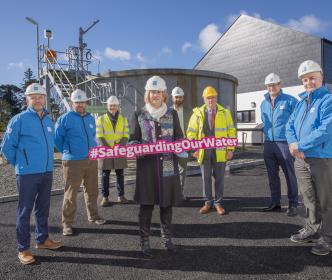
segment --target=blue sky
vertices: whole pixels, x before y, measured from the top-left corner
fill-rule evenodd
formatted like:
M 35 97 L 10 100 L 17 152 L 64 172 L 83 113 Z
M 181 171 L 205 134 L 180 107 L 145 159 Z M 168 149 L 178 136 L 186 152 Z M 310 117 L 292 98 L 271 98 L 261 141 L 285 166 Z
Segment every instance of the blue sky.
M 95 20 L 100 19 L 99 23 L 85 35 L 85 39 L 95 56 L 101 59 L 99 71 L 132 69 L 141 68 L 192 68 L 209 48 L 241 13 L 267 20 L 317 36 L 332 40 L 332 2 L 319 0 L 311 1 L 284 0 L 276 1 L 198 0 L 194 1 L 176 0 L 135 0 L 83 1 L 46 0 L 24 1 L 13 0 L 1 2 L 0 33 L 0 84 L 12 83 L 19 85 L 22 81 L 24 71 L 30 66 L 36 74 L 36 29 L 32 24 L 26 21 L 25 17 L 29 16 L 33 18 L 39 23 L 41 43 L 47 43 L 43 37 L 43 30 L 47 28 L 53 31 L 53 39 L 51 43 L 51 48 L 62 52 L 69 46 L 78 44 L 78 31 L 80 26 L 85 29 Z M 97 63 L 91 70 L 97 71 Z

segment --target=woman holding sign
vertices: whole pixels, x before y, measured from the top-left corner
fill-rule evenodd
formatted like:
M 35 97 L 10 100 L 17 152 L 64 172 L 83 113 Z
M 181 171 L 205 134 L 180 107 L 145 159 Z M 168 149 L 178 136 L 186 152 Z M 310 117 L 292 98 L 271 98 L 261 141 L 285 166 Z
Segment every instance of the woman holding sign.
M 135 200 L 140 204 L 139 217 L 139 228 L 142 252 L 146 256 L 152 257 L 149 240 L 152 212 L 155 204 L 159 205 L 160 209 L 161 234 L 164 246 L 168 251 L 175 252 L 175 247 L 171 239 L 172 206 L 181 203 L 182 197 L 178 167 L 178 158 L 172 153 L 161 153 L 141 156 L 137 158 L 136 181 Z M 155 143 L 158 141 L 164 141 L 173 142 L 179 139 L 184 138 L 176 111 L 168 107 L 165 103 L 167 94 L 165 81 L 158 76 L 154 76 L 147 80 L 145 88 L 145 106 L 133 114 L 129 141 L 130 144 L 144 144 Z

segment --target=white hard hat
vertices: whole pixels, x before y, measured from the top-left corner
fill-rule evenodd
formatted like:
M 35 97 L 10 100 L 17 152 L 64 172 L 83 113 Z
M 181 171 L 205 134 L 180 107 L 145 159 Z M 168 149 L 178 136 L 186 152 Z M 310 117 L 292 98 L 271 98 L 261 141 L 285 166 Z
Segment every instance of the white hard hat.
M 115 96 L 110 96 L 107 100 L 107 104 L 109 105 L 110 104 L 119 105 L 120 104 L 118 98 Z
M 73 102 L 85 102 L 91 99 L 86 97 L 88 96 L 86 94 L 83 90 L 77 89 L 75 90 L 71 93 L 70 101 L 71 100 Z
M 30 95 L 35 94 L 46 95 L 46 89 L 41 85 L 37 83 L 33 83 L 27 87 L 25 93 L 25 95 Z
M 184 96 L 184 92 L 182 88 L 179 87 L 175 87 L 172 91 L 172 95 L 173 97 L 178 96 Z
M 312 60 L 308 60 L 303 62 L 302 62 L 300 66 L 299 65 L 298 73 L 298 77 L 300 80 L 302 76 L 309 73 L 316 72 L 322 72 L 322 69 L 320 65 L 314 61 Z
M 158 76 L 152 76 L 152 77 L 148 79 L 146 83 L 145 90 L 153 90 L 162 91 L 166 91 L 167 89 L 166 85 L 165 80 Z
M 267 75 L 265 79 L 265 85 L 276 84 L 280 83 L 281 81 L 279 76 L 278 75 L 274 73 L 271 73 Z

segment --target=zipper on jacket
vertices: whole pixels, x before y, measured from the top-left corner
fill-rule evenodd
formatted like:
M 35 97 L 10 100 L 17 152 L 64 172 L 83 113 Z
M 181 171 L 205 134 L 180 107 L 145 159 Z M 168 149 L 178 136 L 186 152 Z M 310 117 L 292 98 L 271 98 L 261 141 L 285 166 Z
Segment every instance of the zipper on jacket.
M 271 118 L 271 122 L 272 134 L 272 141 L 274 141 L 274 117 L 275 103 L 274 106 L 272 104 L 272 99 L 270 98 L 271 107 L 272 111 L 271 116 L 272 114 Z M 275 102 L 275 100 L 273 101 Z
M 26 164 L 29 165 L 29 163 L 26 150 L 24 149 L 23 148 L 24 157 L 25 155 Z
M 302 118 L 301 123 L 299 129 L 299 139 L 297 140 L 300 140 L 301 136 L 301 131 L 305 118 L 307 114 L 308 110 L 306 109 Z
M 84 116 L 81 117 L 83 125 L 87 140 L 88 148 L 88 154 L 89 152 L 89 140 L 87 131 L 85 125 L 84 118 L 83 120 Z
M 299 139 L 300 141 L 301 131 L 302 127 L 307 114 L 308 113 L 315 102 L 317 100 L 314 100 L 311 104 L 310 102 L 310 106 L 308 106 L 308 102 L 306 100 L 303 102 L 306 102 L 306 107 L 305 112 L 301 121 L 301 124 L 299 130 Z
M 42 128 L 45 141 L 46 145 L 47 157 L 46 168 L 45 172 L 47 171 L 49 158 L 49 150 L 47 138 L 44 130 L 44 126 L 42 121 L 43 119 L 46 115 L 45 115 L 41 118 L 40 119 L 38 115 L 37 117 L 39 118 Z

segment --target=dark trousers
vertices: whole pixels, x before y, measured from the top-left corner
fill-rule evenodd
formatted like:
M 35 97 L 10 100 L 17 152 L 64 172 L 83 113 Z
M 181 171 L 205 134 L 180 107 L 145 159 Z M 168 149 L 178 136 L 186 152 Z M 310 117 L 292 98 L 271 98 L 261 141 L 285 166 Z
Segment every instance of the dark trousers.
M 281 186 L 279 174 L 280 165 L 285 175 L 286 180 L 287 184 L 287 193 L 289 201 L 289 206 L 297 207 L 298 203 L 298 191 L 297 182 L 295 174 L 294 163 L 294 159 L 290 153 L 289 148 L 287 142 L 276 142 L 264 141 L 264 159 L 267 170 L 272 203 L 280 204 L 281 196 Z
M 205 150 L 204 157 L 201 167 L 201 171 L 203 182 L 203 195 L 205 200 L 205 204 L 213 206 L 221 205 L 223 199 L 224 187 L 224 178 L 225 172 L 226 162 L 217 162 L 215 150 Z M 215 197 L 213 200 L 212 183 L 212 175 L 215 180 L 214 184 L 215 192 Z
M 17 188 L 19 195 L 17 210 L 16 231 L 18 246 L 18 251 L 24 251 L 30 249 L 30 218 L 33 208 L 34 210 L 36 227 L 35 228 L 35 239 L 37 244 L 43 243 L 48 237 L 48 221 L 50 205 L 50 197 L 53 173 L 49 172 L 36 174 L 18 175 L 16 177 Z
M 140 205 L 139 216 L 139 230 L 141 241 L 141 242 L 148 241 L 150 236 L 150 230 L 151 224 L 152 214 L 154 207 L 154 205 Z M 160 217 L 161 233 L 161 237 L 165 240 L 170 239 L 171 237 L 171 231 L 170 227 L 172 222 L 172 206 L 167 206 L 169 207 L 160 207 Z
M 109 183 L 111 170 L 102 170 L 102 193 L 103 197 L 108 197 L 109 195 Z M 118 196 L 123 196 L 124 194 L 124 169 L 115 169 L 116 176 L 117 180 L 117 185 L 116 183 L 118 194 Z

